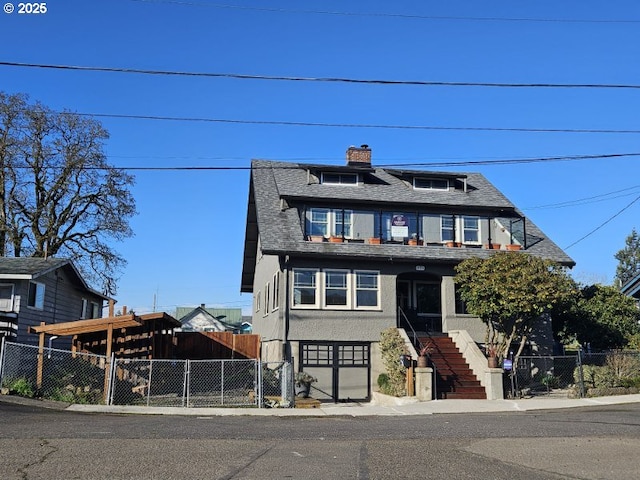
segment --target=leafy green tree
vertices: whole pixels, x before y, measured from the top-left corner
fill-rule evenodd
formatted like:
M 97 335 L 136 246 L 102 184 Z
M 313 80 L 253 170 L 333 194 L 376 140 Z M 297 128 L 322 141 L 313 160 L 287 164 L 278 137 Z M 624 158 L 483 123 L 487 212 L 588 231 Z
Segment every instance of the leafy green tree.
M 619 262 L 616 269 L 616 284 L 620 287 L 630 280 L 640 272 L 640 237 L 634 228 L 626 239 L 624 248 L 617 252 L 614 256 Z
M 582 287 L 580 297 L 570 311 L 563 316 L 562 336 L 567 340 L 574 339 L 582 345 L 588 343 L 594 350 L 615 349 L 634 347 L 640 334 L 640 311 L 637 307 L 634 299 L 623 294 L 614 286 L 593 285 Z
M 69 112 L 56 112 L 39 103 L 30 103 L 26 95 L 10 95 L 0 92 L 0 256 L 62 257 L 72 259 L 91 283 L 100 284 L 106 294 L 115 294 L 117 274 L 126 262 L 112 247 L 110 243 L 134 235 L 127 221 L 136 213 L 134 200 L 129 190 L 134 182 L 134 177 L 107 164 L 104 145 L 109 135 L 98 121 Z
M 465 301 L 468 312 L 478 317 L 487 325 L 486 344 L 494 348 L 499 361 L 506 356 L 513 342 L 521 341 L 515 357 L 520 355 L 524 346 L 537 324 L 558 304 L 566 301 L 577 294 L 573 280 L 569 277 L 563 267 L 550 261 L 519 252 L 499 252 L 486 259 L 472 258 L 463 261 L 456 268 L 457 274 L 455 279 L 461 298 Z

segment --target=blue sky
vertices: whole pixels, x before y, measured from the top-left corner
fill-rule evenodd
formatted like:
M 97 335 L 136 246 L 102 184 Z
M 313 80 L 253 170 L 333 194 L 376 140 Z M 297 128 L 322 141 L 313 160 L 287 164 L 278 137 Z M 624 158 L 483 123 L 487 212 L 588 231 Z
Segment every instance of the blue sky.
M 640 84 L 640 4 L 636 1 L 447 1 L 294 1 L 236 0 L 208 1 L 59 0 L 47 2 L 47 14 L 0 14 L 0 62 L 88 66 L 133 69 L 281 76 L 489 83 Z M 640 89 L 570 88 L 504 88 L 299 82 L 78 71 L 0 66 L 0 91 L 26 93 L 50 107 L 88 113 L 307 123 L 584 130 L 639 130 Z M 105 147 L 111 164 L 119 167 L 248 166 L 251 158 L 342 164 L 348 145 L 370 144 L 375 165 L 640 153 L 640 133 L 533 132 L 298 126 L 99 118 L 112 136 Z M 242 171 L 138 171 L 134 191 L 139 213 L 131 222 L 136 235 L 116 247 L 129 263 L 119 283 L 118 302 L 141 313 L 155 309 L 170 312 L 177 306 L 205 304 L 249 309 L 251 297 L 239 294 L 249 173 Z M 572 274 L 583 283 L 612 283 L 618 251 L 637 222 L 640 200 L 611 219 L 640 195 L 640 157 L 628 157 L 502 165 L 454 166 L 443 170 L 481 172 L 561 247 L 567 247 L 606 222 L 600 229 L 566 250 L 577 263 Z

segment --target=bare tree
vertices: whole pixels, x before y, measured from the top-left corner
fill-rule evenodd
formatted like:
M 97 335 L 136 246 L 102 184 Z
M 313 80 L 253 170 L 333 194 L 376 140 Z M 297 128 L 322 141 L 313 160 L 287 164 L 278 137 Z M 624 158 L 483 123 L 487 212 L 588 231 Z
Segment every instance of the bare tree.
M 64 257 L 73 259 L 88 280 L 100 285 L 106 294 L 115 294 L 117 276 L 126 262 L 110 245 L 113 240 L 119 241 L 133 235 L 128 220 L 136 213 L 134 200 L 129 190 L 134 183 L 134 177 L 108 164 L 104 151 L 104 143 L 108 138 L 108 133 L 98 121 L 69 112 L 56 112 L 38 103 L 30 104 L 26 95 L 8 95 L 0 92 L 0 222 L 0 253 L 4 256 Z

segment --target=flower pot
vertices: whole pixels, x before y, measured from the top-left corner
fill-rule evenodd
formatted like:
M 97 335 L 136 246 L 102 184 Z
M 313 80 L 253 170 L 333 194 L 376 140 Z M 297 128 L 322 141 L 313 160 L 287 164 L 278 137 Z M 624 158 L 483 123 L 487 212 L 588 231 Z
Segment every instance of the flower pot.
M 374 244 L 379 245 L 381 244 L 381 238 L 377 237 L 372 237 L 368 239 L 368 243 L 370 244 Z
M 488 367 L 491 368 L 498 368 L 498 361 L 497 357 L 493 356 L 489 356 L 491 357 L 488 357 Z
M 308 237 L 310 242 L 322 242 L 324 241 L 324 237 L 321 235 L 309 235 Z
M 445 243 L 446 247 L 452 248 L 456 247 L 460 247 L 462 243 L 450 241 Z
M 506 247 L 507 250 L 512 251 L 517 251 L 521 249 L 521 245 L 517 244 L 507 244 Z
M 484 247 L 486 249 L 496 250 L 500 250 L 501 248 L 501 244 L 493 243 L 489 244 L 485 244 Z
M 418 245 L 422 245 L 423 243 L 423 241 L 418 239 L 409 239 L 408 241 L 408 245 L 416 246 Z
M 428 360 L 426 355 L 420 355 L 419 357 L 418 355 L 416 366 L 419 368 L 424 368 L 428 366 Z
M 304 398 L 308 398 L 310 395 L 311 384 L 307 383 L 301 383 L 295 385 L 295 395 L 298 397 Z
M 341 237 L 335 236 L 331 236 L 329 239 L 330 242 L 333 243 L 343 243 L 343 238 Z

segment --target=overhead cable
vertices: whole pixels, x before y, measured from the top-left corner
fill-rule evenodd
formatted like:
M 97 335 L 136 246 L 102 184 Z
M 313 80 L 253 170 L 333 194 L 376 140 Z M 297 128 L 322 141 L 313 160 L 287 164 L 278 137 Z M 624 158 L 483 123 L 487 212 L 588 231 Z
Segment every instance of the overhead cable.
M 248 74 L 212 72 L 196 72 L 165 70 L 155 70 L 131 68 L 89 66 L 31 63 L 0 61 L 0 66 L 49 69 L 76 71 L 103 72 L 168 76 L 177 76 L 239 79 L 304 82 L 323 82 L 365 84 L 425 86 L 466 87 L 519 88 L 555 88 L 622 89 L 640 89 L 640 84 L 555 83 L 521 83 L 499 82 L 459 82 L 408 80 L 362 79 L 339 77 L 315 77 L 258 75 Z

